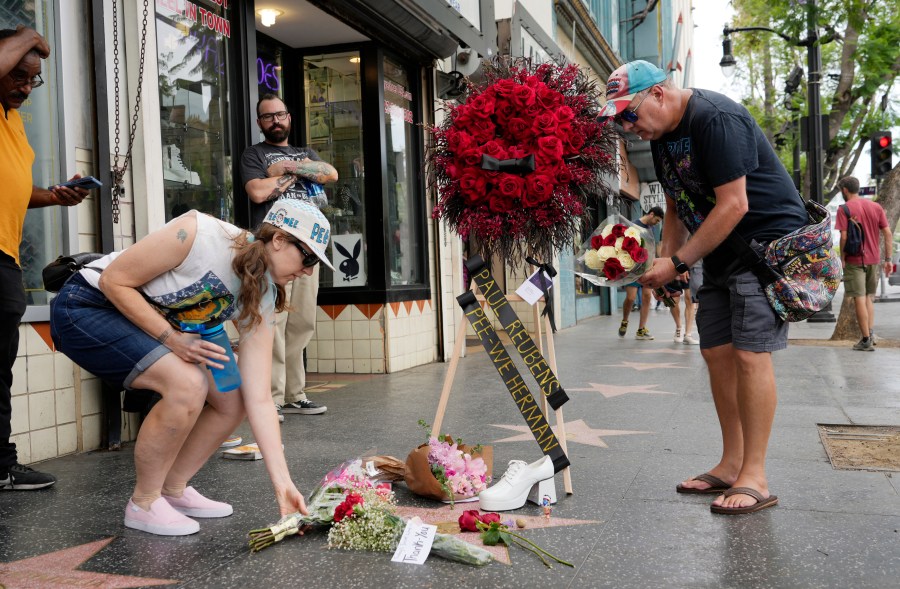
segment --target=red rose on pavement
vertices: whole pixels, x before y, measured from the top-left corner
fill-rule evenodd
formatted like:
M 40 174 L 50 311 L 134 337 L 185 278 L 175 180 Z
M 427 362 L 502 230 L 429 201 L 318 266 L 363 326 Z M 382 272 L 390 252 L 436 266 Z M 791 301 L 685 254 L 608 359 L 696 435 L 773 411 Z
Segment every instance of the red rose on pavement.
M 625 274 L 625 271 L 620 261 L 616 258 L 610 258 L 604 263 L 603 270 L 604 275 L 607 280 L 616 280 Z
M 485 513 L 480 515 L 479 520 L 485 524 L 498 523 L 501 521 L 499 513 L 488 512 L 490 513 Z
M 466 532 L 478 532 L 477 523 L 479 520 L 479 510 L 465 510 L 458 520 L 461 531 Z
M 597 250 L 603 246 L 604 238 L 599 234 L 591 237 L 591 249 Z
M 624 235 L 627 227 L 623 224 L 615 224 L 612 229 L 611 235 L 613 235 L 617 238 L 625 236 Z
M 606 246 L 615 246 L 615 244 L 618 238 L 610 232 L 603 240 L 603 245 Z

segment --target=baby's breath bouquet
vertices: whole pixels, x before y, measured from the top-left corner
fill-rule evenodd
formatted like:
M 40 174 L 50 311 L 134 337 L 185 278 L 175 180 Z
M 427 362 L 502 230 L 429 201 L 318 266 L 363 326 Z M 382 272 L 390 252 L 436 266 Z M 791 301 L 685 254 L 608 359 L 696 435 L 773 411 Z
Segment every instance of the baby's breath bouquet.
M 299 532 L 304 526 L 315 525 L 331 526 L 328 535 L 328 547 L 389 552 L 396 549 L 406 524 L 396 513 L 396 500 L 392 491 L 371 478 L 367 472 L 369 465 L 363 466 L 363 458 L 346 462 L 326 475 L 309 496 L 307 516 L 297 513 L 285 516 L 274 525 L 250 531 L 250 550 L 256 552 Z M 448 560 L 479 566 L 487 565 L 493 558 L 491 553 L 451 535 L 437 533 L 430 552 Z
M 355 493 L 347 493 L 345 500 L 335 509 L 334 522 L 328 533 L 328 544 L 330 548 L 392 552 L 396 549 L 404 530 L 406 524 L 395 512 L 396 502 L 392 491 L 385 489 L 368 489 Z M 452 535 L 437 533 L 432 544 L 431 553 L 449 560 L 482 567 L 492 561 L 492 556 L 490 552 L 468 543 Z

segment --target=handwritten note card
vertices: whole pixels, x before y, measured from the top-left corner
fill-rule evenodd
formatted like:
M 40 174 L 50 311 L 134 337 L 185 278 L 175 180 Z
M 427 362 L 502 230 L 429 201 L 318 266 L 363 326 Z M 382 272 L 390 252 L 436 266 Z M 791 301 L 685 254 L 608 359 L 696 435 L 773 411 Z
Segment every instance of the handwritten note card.
M 399 562 L 413 564 L 423 564 L 430 552 L 437 528 L 437 526 L 423 523 L 420 518 L 416 517 L 408 522 L 395 552 L 392 558 L 392 562 Z

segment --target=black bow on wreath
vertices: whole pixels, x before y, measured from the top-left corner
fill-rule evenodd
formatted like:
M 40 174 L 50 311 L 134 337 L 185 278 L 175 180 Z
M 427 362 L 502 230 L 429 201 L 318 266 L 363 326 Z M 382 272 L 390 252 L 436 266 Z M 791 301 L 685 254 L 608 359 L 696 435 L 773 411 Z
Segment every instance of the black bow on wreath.
M 483 170 L 503 172 L 517 174 L 526 174 L 535 171 L 535 164 L 534 155 L 529 155 L 523 158 L 500 160 L 489 155 L 483 154 L 481 164 Z
M 557 332 L 554 315 L 552 293 L 552 280 L 558 273 L 550 263 L 542 264 L 529 256 L 525 257 L 526 262 L 538 268 L 538 276 L 545 303 L 541 316 L 547 316 L 553 333 Z M 545 273 L 550 277 L 550 281 L 546 280 Z

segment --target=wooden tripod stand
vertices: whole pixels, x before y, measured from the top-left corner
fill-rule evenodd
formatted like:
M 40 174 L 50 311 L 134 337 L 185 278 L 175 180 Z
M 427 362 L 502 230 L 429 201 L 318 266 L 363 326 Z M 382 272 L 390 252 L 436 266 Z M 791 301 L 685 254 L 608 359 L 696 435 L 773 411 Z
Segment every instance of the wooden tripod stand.
M 466 337 L 467 320 L 462 316 L 457 333 L 453 352 L 445 379 L 432 429 L 433 432 L 440 432 L 462 350 Z M 547 357 L 550 368 L 559 377 L 552 334 L 548 317 L 544 318 L 543 328 L 538 304 L 532 305 L 535 328 L 534 337 L 540 352 L 544 353 L 542 332 L 546 332 L 547 348 L 548 352 Z M 555 432 L 564 453 L 568 456 L 565 426 L 562 407 L 555 410 Z M 562 472 L 565 492 L 571 495 L 573 491 L 571 479 L 570 467 L 566 467 Z M 545 396 L 541 395 L 541 407 L 549 422 L 550 408 Z M 524 300 L 518 295 L 510 294 L 505 297 L 511 302 Z M 481 295 L 476 295 L 477 300 L 482 304 L 485 298 Z M 473 289 L 477 288 L 473 283 Z

